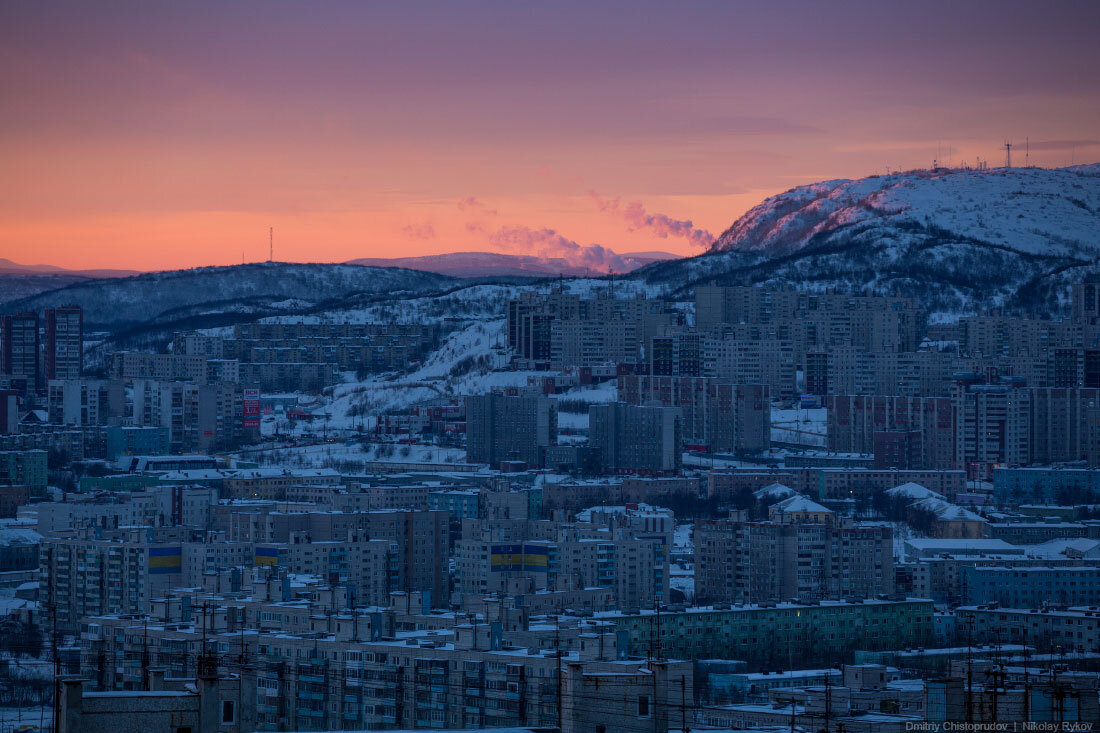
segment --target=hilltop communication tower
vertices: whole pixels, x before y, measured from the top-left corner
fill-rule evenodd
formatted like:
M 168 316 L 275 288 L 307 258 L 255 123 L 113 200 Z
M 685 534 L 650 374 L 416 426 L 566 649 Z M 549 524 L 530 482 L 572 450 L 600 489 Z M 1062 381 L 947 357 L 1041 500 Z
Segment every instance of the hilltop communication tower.
M 1011 157 L 1011 152 L 1012 146 L 1011 142 L 1007 141 L 1004 144 L 1004 148 L 1006 152 L 1006 163 L 1005 168 L 1012 168 Z
M 269 227 L 269 262 L 273 262 L 273 227 Z

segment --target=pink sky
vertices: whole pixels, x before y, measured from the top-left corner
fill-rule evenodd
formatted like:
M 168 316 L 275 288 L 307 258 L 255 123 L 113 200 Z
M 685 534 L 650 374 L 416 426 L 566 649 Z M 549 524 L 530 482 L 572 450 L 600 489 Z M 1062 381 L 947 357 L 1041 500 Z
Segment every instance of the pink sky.
M 1100 159 L 1100 44 L 1094 43 L 1100 8 L 1096 3 L 494 3 L 295 3 L 46 3 L 0 5 L 0 256 L 28 264 L 153 269 L 266 260 L 268 226 L 274 226 L 277 260 L 326 261 L 481 250 L 550 254 L 564 246 L 597 244 L 618 252 L 660 250 L 691 255 L 761 198 L 804 183 L 929 165 L 936 156 L 947 163 L 1003 160 L 1003 140 L 1032 141 L 1031 163 L 1054 166 Z

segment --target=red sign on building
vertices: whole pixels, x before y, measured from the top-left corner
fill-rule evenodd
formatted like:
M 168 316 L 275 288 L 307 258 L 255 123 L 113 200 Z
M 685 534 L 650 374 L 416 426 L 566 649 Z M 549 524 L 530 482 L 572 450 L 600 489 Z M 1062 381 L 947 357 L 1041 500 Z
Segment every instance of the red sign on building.
M 260 391 L 257 389 L 243 389 L 243 426 L 246 428 L 260 428 Z

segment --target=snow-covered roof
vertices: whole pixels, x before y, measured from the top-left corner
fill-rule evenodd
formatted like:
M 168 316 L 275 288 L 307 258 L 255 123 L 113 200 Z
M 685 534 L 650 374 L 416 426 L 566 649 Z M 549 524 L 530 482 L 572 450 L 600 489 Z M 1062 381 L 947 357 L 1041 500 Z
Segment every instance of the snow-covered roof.
M 795 490 L 785 485 L 778 483 L 773 483 L 757 490 L 753 494 L 755 498 L 776 497 L 789 497 L 798 494 Z
M 578 522 L 590 522 L 593 514 L 619 514 L 631 516 L 650 516 L 673 517 L 673 510 L 661 507 L 657 507 L 643 503 L 629 506 L 599 506 L 587 508 L 577 513 L 576 517 Z
M 937 498 L 944 499 L 942 495 L 914 482 L 908 482 L 889 489 L 885 493 L 891 496 L 915 499 Z
M 1039 544 L 1030 546 L 1028 551 L 1046 555 L 1065 555 L 1070 554 L 1081 555 L 1100 556 L 1100 540 L 1087 538 L 1057 538 Z
M 33 529 L 21 528 L 5 528 L 0 530 L 0 546 L 39 544 L 43 536 Z
M 914 538 L 905 540 L 905 544 L 908 554 L 923 557 L 944 553 L 957 554 L 989 554 L 1024 555 L 1027 548 L 1011 544 L 1003 540 L 997 539 L 955 539 L 933 538 Z
M 832 510 L 825 507 L 802 495 L 794 495 L 777 503 L 772 507 L 786 513 L 802 512 L 819 513 L 826 513 L 833 514 Z
M 946 521 L 985 522 L 984 518 L 977 514 L 937 497 L 929 497 L 912 505 L 935 515 L 938 520 Z

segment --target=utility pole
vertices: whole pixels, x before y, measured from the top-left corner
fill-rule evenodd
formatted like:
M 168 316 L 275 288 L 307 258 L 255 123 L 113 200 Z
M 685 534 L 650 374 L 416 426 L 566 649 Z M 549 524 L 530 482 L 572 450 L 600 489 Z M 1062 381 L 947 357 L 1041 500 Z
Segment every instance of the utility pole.
M 60 714 L 60 659 L 58 649 L 57 614 L 56 603 L 56 597 L 51 605 L 52 617 L 52 642 L 54 662 L 53 696 L 53 726 L 52 730 L 55 733 L 59 730 Z M 51 572 L 51 596 L 53 595 L 52 588 L 53 575 Z
M 653 686 L 653 696 L 650 713 L 652 717 L 655 733 L 657 732 L 659 719 L 657 707 L 658 688 L 657 675 L 657 666 L 661 660 L 661 638 L 660 615 L 660 601 L 655 599 L 656 619 L 655 657 L 651 668 L 651 675 Z M 666 690 L 667 688 L 667 677 L 666 679 Z
M 247 661 L 245 647 L 245 609 L 241 606 L 240 631 L 240 655 L 239 659 L 238 684 L 237 717 L 238 733 L 242 733 L 243 717 L 243 693 L 244 679 L 247 668 Z M 256 682 L 250 680 L 250 684 L 254 687 Z M 357 633 L 353 638 L 357 639 Z
M 562 728 L 563 719 L 562 702 L 562 697 L 563 691 L 560 638 L 560 612 L 555 618 L 555 634 L 554 638 L 556 665 L 556 691 L 557 713 L 557 725 L 559 732 Z
M 143 633 L 142 664 L 143 688 L 146 691 L 150 691 L 150 678 L 149 671 L 150 661 L 148 647 L 148 615 L 146 615 L 143 621 Z
M 686 712 L 686 680 L 684 675 L 681 675 L 680 685 L 681 687 L 681 711 L 682 733 L 690 733 L 690 729 L 687 721 Z
M 972 634 L 974 620 L 972 614 L 967 620 L 968 633 L 967 638 L 967 678 L 966 701 L 966 723 L 973 723 L 973 713 L 972 696 L 973 692 L 972 679 L 972 643 L 973 645 Z

